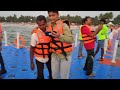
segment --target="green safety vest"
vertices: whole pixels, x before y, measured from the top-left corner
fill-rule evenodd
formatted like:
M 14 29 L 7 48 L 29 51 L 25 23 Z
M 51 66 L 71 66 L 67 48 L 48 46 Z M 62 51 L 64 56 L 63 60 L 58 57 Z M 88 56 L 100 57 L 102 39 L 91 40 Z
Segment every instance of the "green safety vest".
M 82 40 L 82 36 L 81 29 L 83 25 L 81 25 L 80 28 L 79 36 L 79 40 Z
M 98 40 L 104 40 L 108 38 L 108 29 L 109 29 L 105 23 L 103 26 L 103 27 L 98 34 Z

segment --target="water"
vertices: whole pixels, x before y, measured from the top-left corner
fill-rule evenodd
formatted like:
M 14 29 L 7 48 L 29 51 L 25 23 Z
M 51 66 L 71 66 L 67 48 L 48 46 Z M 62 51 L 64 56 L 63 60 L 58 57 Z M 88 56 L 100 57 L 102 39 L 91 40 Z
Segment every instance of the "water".
M 22 34 L 23 36 L 24 37 L 26 42 L 25 46 L 29 47 L 30 46 L 31 32 L 36 26 L 37 25 L 23 24 L 14 24 L 8 23 L 4 23 L 2 24 L 3 28 L 3 31 L 7 31 L 7 34 L 8 38 L 7 36 L 8 42 L 8 43 L 13 44 L 14 42 L 14 38 L 16 38 L 17 34 L 17 32 L 19 32 L 21 36 Z M 73 34 L 74 38 L 75 36 L 76 35 L 74 34 L 79 33 L 79 28 L 77 29 L 71 30 Z M 3 43 L 5 41 L 3 38 Z M 3 34 L 4 36 L 4 33 Z
M 6 23 L 8 24 L 4 23 L 2 24 L 3 28 L 3 31 L 7 31 L 7 36 L 8 34 L 7 40 L 8 38 L 8 43 L 13 44 L 14 44 L 14 37 L 15 39 L 18 31 L 22 36 L 23 34 L 23 38 L 24 37 L 26 42 L 25 45 L 27 47 L 31 46 L 30 45 L 31 34 L 32 28 L 33 30 L 36 26 L 37 25 L 23 24 L 14 24 Z M 72 31 L 74 38 L 77 32 L 79 35 L 79 28 L 75 29 L 70 30 Z M 120 47 L 118 47 L 117 52 L 116 59 L 120 59 Z M 119 45 L 120 43 L 120 38 L 118 38 L 119 40 Z M 3 43 L 5 41 L 3 38 Z M 119 35 L 117 36 L 120 36 L 120 32 Z M 4 33 L 3 34 L 4 36 Z
M 30 40 L 32 28 L 33 29 L 37 26 L 35 25 L 31 25 L 17 24 L 4 24 L 2 25 L 3 27 L 3 31 L 7 31 L 7 35 L 8 43 L 9 43 L 13 44 L 14 40 L 15 37 L 16 39 L 17 33 L 18 32 L 21 34 L 19 35 L 23 35 L 23 37 L 24 37 L 26 42 L 25 46 L 29 46 L 30 44 Z M 4 36 L 4 33 L 3 34 Z M 3 40 L 4 42 L 4 39 Z

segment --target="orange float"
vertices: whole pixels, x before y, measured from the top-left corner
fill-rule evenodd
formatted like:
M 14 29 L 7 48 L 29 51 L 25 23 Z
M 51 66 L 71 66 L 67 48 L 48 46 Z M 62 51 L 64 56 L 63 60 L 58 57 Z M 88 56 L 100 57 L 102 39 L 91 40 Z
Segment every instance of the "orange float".
M 22 48 L 25 46 L 25 38 L 24 40 L 23 36 L 19 35 L 21 36 L 19 38 L 21 42 L 19 47 Z M 15 46 L 17 47 L 17 38 L 15 38 L 14 41 Z

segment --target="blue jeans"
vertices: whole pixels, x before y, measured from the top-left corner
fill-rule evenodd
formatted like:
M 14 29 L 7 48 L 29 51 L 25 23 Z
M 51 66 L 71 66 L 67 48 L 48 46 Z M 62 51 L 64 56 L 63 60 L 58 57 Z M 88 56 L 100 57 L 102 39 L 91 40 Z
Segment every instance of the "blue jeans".
M 98 40 L 98 47 L 100 48 L 104 48 L 104 44 L 105 40 Z
M 78 56 L 82 55 L 83 41 L 81 39 L 80 41 L 78 53 Z

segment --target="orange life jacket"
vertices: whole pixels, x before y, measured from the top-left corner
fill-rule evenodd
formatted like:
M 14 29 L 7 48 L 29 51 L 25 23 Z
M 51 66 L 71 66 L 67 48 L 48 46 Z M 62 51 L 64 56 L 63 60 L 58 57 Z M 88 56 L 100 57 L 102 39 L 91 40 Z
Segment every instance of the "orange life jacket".
M 35 28 L 31 31 L 31 34 L 36 33 L 36 31 L 40 28 L 37 27 Z
M 96 36 L 94 36 L 92 37 L 86 34 L 82 34 L 82 39 L 84 44 L 87 44 L 95 41 L 96 40 Z M 91 27 L 87 25 L 83 25 L 82 27 L 86 26 L 91 32 L 95 32 L 94 31 Z
M 50 43 L 50 50 L 53 54 L 55 52 L 57 54 L 63 53 L 63 50 L 64 52 L 71 52 L 73 50 L 72 44 L 66 43 L 66 42 L 61 42 L 58 38 L 52 38 L 52 42 Z M 52 25 L 51 23 L 48 24 L 48 28 L 47 29 L 48 32 L 55 31 L 59 32 L 60 34 L 64 34 L 64 32 L 63 32 L 63 21 L 62 20 L 59 20 L 57 21 L 55 26 L 53 30 Z M 55 43 L 57 43 L 55 44 Z M 56 45 L 57 44 L 57 45 Z M 58 47 L 59 46 L 59 47 Z
M 38 40 L 38 42 L 34 49 L 34 54 L 36 57 L 43 58 L 48 58 L 49 54 L 50 44 L 50 40 L 51 40 L 49 36 L 46 36 L 44 32 L 38 28 L 37 27 L 35 31 L 35 28 L 32 32 L 32 33 L 36 33 Z

